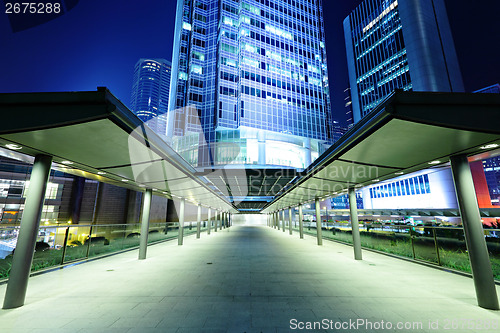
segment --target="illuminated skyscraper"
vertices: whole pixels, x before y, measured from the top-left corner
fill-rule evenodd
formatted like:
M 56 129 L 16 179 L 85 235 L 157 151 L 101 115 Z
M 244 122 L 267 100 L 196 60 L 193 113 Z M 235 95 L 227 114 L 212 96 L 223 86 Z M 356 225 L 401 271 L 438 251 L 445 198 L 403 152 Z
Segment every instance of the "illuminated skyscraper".
M 355 123 L 372 110 L 393 91 L 397 89 L 422 91 L 462 92 L 464 88 L 445 7 L 443 0 L 366 0 L 353 11 L 344 21 L 344 27 L 354 121 Z
M 173 69 L 169 107 L 168 132 L 173 138 L 172 146 L 195 166 L 233 164 L 272 165 L 305 168 L 323 151 L 333 137 L 323 22 L 322 0 L 255 0 L 178 0 L 173 59 Z
M 168 108 L 169 93 L 171 74 L 171 63 L 164 59 L 153 59 L 145 58 L 139 60 L 135 66 L 131 102 L 131 109 L 140 119 L 147 123 L 152 130 L 163 136 L 166 134 L 166 115 Z

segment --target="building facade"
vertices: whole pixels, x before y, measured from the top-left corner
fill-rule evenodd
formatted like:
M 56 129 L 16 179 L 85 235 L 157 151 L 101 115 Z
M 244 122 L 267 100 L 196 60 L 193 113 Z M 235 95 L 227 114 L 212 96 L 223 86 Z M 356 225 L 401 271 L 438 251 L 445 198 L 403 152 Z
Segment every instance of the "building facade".
M 354 124 L 352 106 L 351 89 L 347 87 L 344 91 L 344 103 L 346 115 L 346 121 L 347 129 L 350 129 Z
M 143 58 L 138 61 L 135 66 L 131 102 L 131 110 L 142 120 L 147 123 L 149 127 L 160 135 L 165 136 L 166 132 L 166 117 L 168 106 L 172 63 L 164 59 L 155 59 Z
M 190 163 L 199 167 L 230 164 L 273 165 L 303 169 L 322 153 L 333 137 L 323 21 L 322 5 L 321 0 L 252 1 L 214 0 L 178 0 L 173 57 L 173 67 L 168 120 L 168 136 L 172 138 L 172 146 Z
M 358 121 L 377 106 L 395 89 L 421 91 L 463 92 L 464 88 L 445 7 L 443 0 L 366 0 L 355 9 L 344 21 L 344 28 L 354 121 Z

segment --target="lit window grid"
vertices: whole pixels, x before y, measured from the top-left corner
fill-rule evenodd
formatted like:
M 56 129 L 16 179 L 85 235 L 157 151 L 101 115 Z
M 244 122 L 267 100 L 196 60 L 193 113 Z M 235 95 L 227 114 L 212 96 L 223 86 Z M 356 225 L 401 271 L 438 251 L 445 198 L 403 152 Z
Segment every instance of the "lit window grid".
M 414 195 L 427 194 L 431 193 L 430 185 L 428 175 L 427 174 L 409 178 L 403 179 L 398 181 L 380 185 L 369 188 L 371 199 L 379 198 Z
M 300 94 L 283 89 L 268 86 L 268 85 L 261 84 L 258 86 L 252 86 L 255 88 L 268 91 L 286 96 L 290 96 L 294 98 L 300 97 L 303 99 L 312 103 L 320 104 L 324 110 L 324 106 L 322 102 L 305 95 L 303 96 Z M 326 136 L 318 137 L 318 134 L 324 134 L 326 130 L 325 124 L 326 120 L 324 115 L 323 121 L 319 121 L 319 118 L 313 117 L 313 126 L 309 126 L 310 129 L 308 133 L 304 133 L 306 137 L 311 135 L 315 138 L 325 139 Z M 266 50 L 273 48 L 270 45 L 248 38 L 248 41 L 257 46 L 266 48 Z M 270 72 L 266 71 L 260 74 L 287 82 L 291 82 L 282 77 Z M 286 129 L 282 128 L 285 127 L 282 122 L 281 127 L 278 123 L 278 131 L 298 132 L 292 126 Z M 276 61 L 260 55 L 255 56 L 267 63 L 274 63 L 277 65 Z M 294 82 L 296 85 L 307 86 L 316 90 L 320 87 L 310 84 Z M 307 75 L 313 76 L 320 76 L 315 73 L 307 72 Z M 251 72 L 256 72 L 254 67 L 246 69 Z M 245 65 L 241 64 L 239 67 L 243 69 Z M 242 51 L 242 54 L 245 54 L 249 51 Z M 304 58 L 304 57 L 297 55 L 297 58 Z M 303 73 L 306 70 L 300 69 Z M 246 124 L 243 120 L 241 124 Z M 310 61 L 310 59 L 305 59 L 303 60 Z M 251 80 L 250 83 L 255 84 Z M 273 125 L 277 125 L 275 121 Z M 262 72 L 259 69 L 258 72 Z M 313 128 L 316 129 L 314 132 Z
M 359 92 L 359 99 L 361 111 L 363 116 L 373 109 L 393 91 L 397 89 L 411 90 L 411 82 L 407 63 L 406 50 L 403 45 L 400 44 L 398 39 L 402 39 L 402 35 L 399 14 L 397 7 L 384 19 L 375 24 L 371 29 L 363 33 L 359 26 L 366 26 L 366 21 L 372 21 L 373 17 L 377 17 L 385 8 L 379 5 L 378 9 L 366 18 L 360 13 L 358 7 L 351 15 L 352 32 L 356 64 L 357 87 Z M 396 45 L 395 51 L 391 54 L 387 52 L 387 47 L 382 54 L 381 43 L 388 43 L 388 40 Z M 382 25 L 388 25 L 391 29 L 389 33 L 385 34 L 380 33 Z M 374 2 L 364 2 L 360 7 L 371 5 L 374 9 Z M 380 75 L 381 79 L 377 79 Z
M 272 124 L 270 130 L 279 132 L 283 131 L 291 134 L 310 137 L 320 139 L 326 139 L 325 133 L 326 129 L 324 117 L 322 117 L 325 111 L 315 112 L 312 117 L 300 115 L 304 113 L 311 114 L 310 110 L 305 110 L 299 107 L 293 107 L 285 103 L 273 101 L 261 98 L 255 98 L 253 103 L 264 105 L 261 109 L 265 112 L 267 104 L 267 111 L 272 111 L 279 110 L 282 114 L 274 114 L 270 122 Z M 240 85 L 250 87 L 264 91 L 283 95 L 283 96 L 306 100 L 305 95 L 286 90 L 286 89 L 274 87 L 242 78 L 240 78 Z M 249 114 L 248 117 L 244 117 L 241 121 L 241 125 L 253 126 L 256 122 L 257 116 L 252 116 L 256 111 L 252 110 L 248 110 Z M 320 99 L 307 98 L 308 101 L 317 103 L 325 110 Z M 252 71 L 252 67 L 248 67 L 242 66 L 242 70 Z M 267 71 L 257 71 L 262 75 L 269 75 Z M 244 118 L 250 119 L 250 123 L 246 122 Z M 275 78 L 282 79 L 282 76 Z M 242 94 L 242 98 L 247 95 Z

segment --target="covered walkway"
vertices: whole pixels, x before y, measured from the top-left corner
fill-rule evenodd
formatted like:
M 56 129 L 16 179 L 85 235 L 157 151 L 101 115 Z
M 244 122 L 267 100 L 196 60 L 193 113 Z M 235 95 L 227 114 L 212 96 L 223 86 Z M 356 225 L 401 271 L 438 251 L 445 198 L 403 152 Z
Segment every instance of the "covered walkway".
M 291 235 L 263 226 L 234 226 L 209 235 L 203 234 L 201 238 L 187 237 L 182 247 L 175 242 L 167 242 L 149 247 L 147 260 L 137 260 L 137 252 L 133 251 L 40 275 L 31 278 L 24 307 L 0 311 L 0 332 L 118 332 L 123 333 L 142 332 L 289 332 L 300 323 L 323 321 L 333 326 L 343 324 L 347 331 L 375 331 L 376 325 L 394 325 L 392 331 L 397 331 L 397 325 L 409 325 L 405 331 L 424 332 L 448 331 L 479 332 L 498 332 L 500 313 L 478 307 L 472 279 L 371 252 L 364 251 L 364 261 L 352 260 L 352 247 L 326 241 L 320 248 L 313 237 L 300 238 L 297 234 Z M 345 326 L 359 319 L 360 327 Z M 4 295 L 6 285 L 0 285 L 0 295 Z M 370 330 L 366 328 L 370 323 L 375 326 Z M 328 331 L 316 328 L 315 332 Z

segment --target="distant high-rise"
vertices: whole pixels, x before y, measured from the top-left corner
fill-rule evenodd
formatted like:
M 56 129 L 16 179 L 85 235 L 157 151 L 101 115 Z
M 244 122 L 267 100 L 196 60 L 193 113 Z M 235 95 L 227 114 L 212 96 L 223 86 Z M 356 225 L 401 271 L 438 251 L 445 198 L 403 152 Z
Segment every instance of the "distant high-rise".
M 344 21 L 344 28 L 354 120 L 355 123 L 372 110 L 395 89 L 423 91 L 462 92 L 464 89 L 455 49 L 443 0 L 366 0 L 353 11 Z
M 333 135 L 321 0 L 258 0 L 198 0 L 194 1 L 178 0 L 173 59 L 173 76 L 169 106 L 168 132 L 173 137 L 172 146 L 186 159 L 197 166 L 240 164 L 288 166 L 294 168 L 306 168 L 325 148 L 325 144 L 331 143 Z
M 138 61 L 135 66 L 131 102 L 131 109 L 140 119 L 147 123 L 152 130 L 163 136 L 166 135 L 166 114 L 168 109 L 168 105 L 171 75 L 171 62 L 164 59 L 155 59 L 143 58 Z

